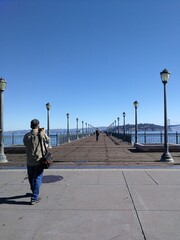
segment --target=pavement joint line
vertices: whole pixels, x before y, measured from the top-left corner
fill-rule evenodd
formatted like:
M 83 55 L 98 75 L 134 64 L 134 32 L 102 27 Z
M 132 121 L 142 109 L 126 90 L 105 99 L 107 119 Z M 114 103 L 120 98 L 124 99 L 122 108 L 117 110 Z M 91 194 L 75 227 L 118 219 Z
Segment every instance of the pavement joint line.
M 47 170 L 47 171 L 54 170 L 52 171 L 59 170 L 180 170 L 180 166 L 59 166 L 55 167 L 50 167 L 52 168 Z M 0 171 L 8 171 L 12 170 L 13 171 L 17 170 L 17 171 L 21 170 L 25 170 L 28 168 L 24 166 L 22 167 L 7 167 L 9 166 L 0 168 Z
M 159 184 L 147 171 L 144 172 L 154 181 L 156 185 L 160 185 Z
M 134 210 L 129 210 L 125 209 L 127 210 L 121 209 L 109 209 L 103 208 L 105 209 L 88 208 L 82 208 L 84 209 L 79 208 L 73 209 L 75 208 L 65 208 L 61 209 L 59 208 L 55 208 L 51 210 L 54 211 L 79 211 L 83 212 L 84 211 L 89 211 L 87 212 L 91 211 L 98 212 L 96 211 L 101 212 L 134 212 Z M 40 210 L 44 211 L 42 210 L 46 211 L 46 209 L 41 209 Z M 39 210 L 39 209 L 34 209 L 34 211 Z M 5 208 L 4 210 L 6 210 Z
M 124 167 L 116 168 L 97 168 L 76 168 L 72 167 L 70 168 L 52 168 L 44 171 L 44 175 L 45 174 L 49 172 L 60 171 L 143 171 L 147 170 L 156 171 L 180 171 L 180 168 L 165 167 L 155 168 L 151 167 L 137 168 L 122 168 Z M 24 168 L 6 168 L 0 169 L 0 173 L 1 172 L 5 171 L 4 172 L 8 171 L 10 172 L 21 171 L 25 171 L 26 173 L 26 167 Z
M 130 191 L 130 189 L 127 182 L 124 172 L 122 170 L 122 172 L 126 185 L 128 191 L 133 205 L 135 213 L 137 217 L 138 223 L 139 221 L 139 225 L 141 229 L 141 230 L 144 240 L 147 240 L 145 234 L 144 230 L 142 226 L 142 224 L 140 218 L 138 214 L 138 212 L 135 205 L 132 195 Z
M 32 239 L 35 239 L 36 234 L 38 233 L 40 229 L 43 225 L 46 220 L 49 216 L 53 209 L 50 209 L 48 213 L 47 212 L 47 216 L 46 214 L 45 216 L 42 220 L 40 224 L 36 226 L 36 229 L 34 229 L 34 233 L 33 234 Z

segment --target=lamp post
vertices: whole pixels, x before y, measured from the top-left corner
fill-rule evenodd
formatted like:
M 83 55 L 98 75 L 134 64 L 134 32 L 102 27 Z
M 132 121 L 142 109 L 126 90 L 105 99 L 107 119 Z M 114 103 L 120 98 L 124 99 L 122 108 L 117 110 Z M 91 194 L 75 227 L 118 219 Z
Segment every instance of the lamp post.
M 125 142 L 125 118 L 126 114 L 127 113 L 123 112 L 123 128 L 124 140 Z
M 69 113 L 66 114 L 67 118 L 67 142 L 70 142 L 69 129 Z
M 47 114 L 47 134 L 49 138 L 50 134 L 50 123 L 49 118 L 50 120 L 49 116 L 49 112 L 51 107 L 50 103 L 48 103 L 46 104 Z
M 119 134 L 119 122 L 120 118 L 118 117 L 117 116 L 118 126 L 118 136 Z
M 135 109 L 135 143 L 139 142 L 138 141 L 138 130 L 137 117 L 137 109 L 139 105 L 138 101 L 134 101 L 134 104 L 133 102 Z
M 84 121 L 82 121 L 82 136 L 84 139 Z
M 163 85 L 164 83 L 164 152 L 161 157 L 160 161 L 165 162 L 174 162 L 174 161 L 170 153 L 169 152 L 168 140 L 167 131 L 167 110 L 166 93 L 166 85 L 168 81 L 170 74 L 167 69 L 165 69 L 161 72 L 160 73 L 161 78 Z
M 87 123 L 85 123 L 86 125 L 86 138 L 87 136 Z
M 3 123 L 3 93 L 6 87 L 7 82 L 1 77 L 0 80 L 0 163 L 3 163 L 8 162 L 8 161 L 4 152 L 4 138 L 3 134 L 4 136 Z
M 114 123 L 115 125 L 114 132 L 116 135 L 116 121 L 115 119 Z
M 76 122 L 77 130 L 77 140 L 79 140 L 78 129 L 78 118 L 76 118 Z
M 49 112 L 51 107 L 50 103 L 48 103 L 46 104 L 47 114 L 47 134 L 49 138 L 50 136 L 50 121 Z M 51 146 L 49 142 L 48 146 L 50 149 Z

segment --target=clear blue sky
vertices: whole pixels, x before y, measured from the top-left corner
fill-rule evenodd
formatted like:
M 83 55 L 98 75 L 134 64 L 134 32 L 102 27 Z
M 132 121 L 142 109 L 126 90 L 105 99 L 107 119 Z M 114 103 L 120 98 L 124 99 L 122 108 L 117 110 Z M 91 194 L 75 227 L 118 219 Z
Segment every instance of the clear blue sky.
M 163 85 L 160 78 L 160 71 L 166 68 L 172 73 L 167 86 L 168 116 L 172 124 L 180 123 L 179 93 L 180 87 L 180 0 L 154 0 L 148 1 L 140 0 L 54 0 L 0 0 L 0 7 L 1 11 L 0 18 L 0 74 L 7 82 L 7 87 L 4 93 L 4 130 L 28 129 L 30 120 L 36 117 L 41 121 L 41 125 L 46 127 L 46 103 L 50 102 L 51 106 L 50 115 L 51 120 L 50 128 L 66 128 L 66 113 L 70 113 L 70 127 L 76 127 L 76 117 L 94 126 L 108 126 L 119 116 L 122 125 L 122 113 L 126 111 L 126 123 L 134 123 L 134 111 L 133 102 L 137 99 L 139 103 L 138 114 L 138 122 L 147 123 L 163 124 Z

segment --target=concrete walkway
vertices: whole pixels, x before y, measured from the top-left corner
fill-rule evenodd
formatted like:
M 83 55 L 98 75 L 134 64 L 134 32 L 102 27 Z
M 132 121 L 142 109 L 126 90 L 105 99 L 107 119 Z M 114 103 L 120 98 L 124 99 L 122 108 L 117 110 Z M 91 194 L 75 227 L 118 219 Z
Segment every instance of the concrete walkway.
M 41 192 L 42 201 L 34 206 L 30 205 L 30 193 L 26 170 L 0 170 L 0 239 L 3 240 L 104 240 L 180 240 L 180 169 L 165 169 L 78 169 L 53 169 L 45 170 Z

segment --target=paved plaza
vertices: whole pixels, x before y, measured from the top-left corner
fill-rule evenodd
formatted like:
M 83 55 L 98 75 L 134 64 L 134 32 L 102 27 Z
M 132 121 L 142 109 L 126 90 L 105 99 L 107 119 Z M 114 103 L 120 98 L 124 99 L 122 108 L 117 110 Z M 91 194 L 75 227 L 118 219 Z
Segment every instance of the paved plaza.
M 0 164 L 0 239 L 5 240 L 180 240 L 180 169 L 178 164 L 179 158 L 179 153 L 172 153 L 176 161 L 175 165 L 159 163 L 159 158 L 162 153 L 142 153 L 134 152 L 133 146 L 127 144 L 122 142 L 118 144 L 101 134 L 99 142 L 95 142 L 94 137 L 85 138 L 65 145 L 52 148 L 55 162 L 53 167 L 44 171 L 44 175 L 41 190 L 41 202 L 34 205 L 30 205 L 30 192 L 25 165 L 25 154 L 19 154 L 7 153 L 8 164 Z
M 30 193 L 26 170 L 20 169 L 18 170 L 0 170 L 0 187 L 1 191 L 0 200 L 0 239 L 5 240 L 113 240 L 180 240 L 180 170 L 178 169 L 55 169 L 45 170 L 41 192 L 41 202 L 34 205 L 30 205 Z

